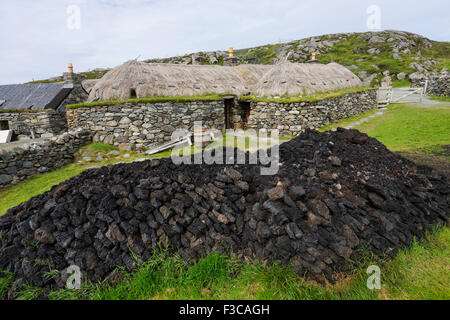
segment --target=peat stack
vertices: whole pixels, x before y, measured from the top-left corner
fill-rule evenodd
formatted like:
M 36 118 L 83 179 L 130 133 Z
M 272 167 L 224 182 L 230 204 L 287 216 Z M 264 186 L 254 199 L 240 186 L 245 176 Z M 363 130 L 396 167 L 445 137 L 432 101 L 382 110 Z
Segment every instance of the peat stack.
M 275 176 L 261 176 L 259 165 L 176 165 L 167 159 L 113 165 L 88 170 L 10 210 L 0 218 L 0 270 L 12 271 L 17 279 L 15 289 L 27 282 L 49 290 L 64 287 L 67 274 L 64 270 L 71 265 L 77 265 L 86 276 L 93 281 L 104 278 L 118 266 L 125 266 L 131 270 L 151 257 L 153 250 L 166 241 L 185 259 L 197 259 L 215 250 L 232 250 L 245 256 L 290 264 L 300 274 L 308 274 L 316 279 L 333 281 L 335 271 L 345 271 L 348 267 L 346 261 L 363 246 L 380 256 L 394 256 L 402 246 L 411 244 L 413 237 L 421 237 L 426 230 L 440 223 L 448 223 L 450 185 L 447 174 L 420 166 L 389 151 L 383 144 L 358 131 L 339 128 L 336 132 L 321 133 L 311 130 L 280 146 L 280 170 Z M 44 277 L 49 272 L 56 277 Z

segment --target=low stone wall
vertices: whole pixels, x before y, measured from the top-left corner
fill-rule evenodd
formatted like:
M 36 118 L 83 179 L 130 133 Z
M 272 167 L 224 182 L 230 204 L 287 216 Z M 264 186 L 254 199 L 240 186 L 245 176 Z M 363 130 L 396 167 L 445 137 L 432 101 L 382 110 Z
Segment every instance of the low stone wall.
M 129 102 L 112 105 L 103 105 L 81 107 L 67 110 L 67 119 L 69 130 L 81 128 L 91 131 L 94 136 L 94 142 L 99 141 L 119 146 L 123 144 L 134 146 L 138 149 L 142 147 L 149 147 L 170 141 L 172 133 L 177 129 L 186 129 L 192 131 L 195 121 L 202 121 L 203 126 L 221 130 L 225 129 L 225 106 L 223 100 L 200 100 L 196 101 L 172 102 Z M 315 129 L 338 120 L 359 114 L 363 112 L 377 107 L 375 89 L 348 94 L 335 98 L 312 102 L 283 103 L 277 102 L 250 102 L 240 101 L 236 98 L 229 114 L 231 127 L 241 128 L 270 129 L 279 129 L 282 135 L 297 135 L 308 128 Z M 250 103 L 249 119 L 246 119 L 245 103 Z
M 450 96 L 450 73 L 441 73 L 437 74 L 429 75 L 428 77 L 427 94 L 437 96 Z M 422 79 L 415 79 L 411 80 L 411 87 L 425 87 L 426 78 Z
M 69 130 L 81 128 L 91 131 L 94 136 L 94 141 L 101 141 L 110 144 L 119 145 L 123 143 L 132 144 L 138 147 L 155 145 L 170 141 L 172 133 L 177 129 L 183 129 L 192 130 L 195 121 L 201 121 L 205 127 L 222 129 L 224 125 L 224 104 L 222 100 L 205 101 L 169 102 L 134 103 L 127 103 L 112 105 L 86 107 L 67 110 L 67 118 Z
M 323 126 L 348 117 L 354 116 L 377 107 L 376 94 L 376 90 L 369 90 L 360 92 L 347 94 L 339 97 L 311 102 L 298 102 L 292 103 L 270 102 L 253 102 L 251 108 L 251 113 L 247 124 L 247 128 L 260 129 L 258 128 L 276 129 L 280 129 L 280 135 L 289 136 L 294 136 L 298 135 L 306 129 L 317 129 Z
M 92 136 L 89 132 L 80 130 L 75 132 L 67 132 L 59 136 L 44 141 L 33 143 L 26 143 L 15 146 L 17 147 L 0 148 L 0 188 L 17 183 L 29 177 L 42 173 L 54 170 L 72 162 L 75 152 L 82 146 L 91 142 Z
M 23 111 L 18 110 L 16 111 L 0 111 L 0 121 L 8 121 L 9 130 L 13 130 L 15 136 L 23 135 L 24 136 L 31 137 L 31 132 L 33 130 L 35 138 L 45 138 L 52 137 L 67 130 L 67 125 L 64 116 L 55 110 Z

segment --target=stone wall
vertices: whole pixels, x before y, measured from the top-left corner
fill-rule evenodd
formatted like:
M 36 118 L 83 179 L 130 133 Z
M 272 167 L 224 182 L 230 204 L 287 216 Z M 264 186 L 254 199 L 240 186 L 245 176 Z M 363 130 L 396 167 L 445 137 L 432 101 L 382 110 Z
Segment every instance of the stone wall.
M 425 92 L 429 95 L 440 96 L 450 96 L 450 74 L 446 71 L 436 74 L 431 74 L 426 77 L 414 79 L 411 80 L 411 87 L 424 87 L 427 79 L 428 79 L 427 92 Z
M 174 130 L 179 129 L 187 129 L 192 131 L 195 121 L 202 121 L 203 126 L 220 129 L 224 128 L 224 105 L 222 100 L 206 101 L 168 102 L 134 103 L 126 103 L 115 105 L 96 106 L 72 109 L 67 110 L 67 122 L 70 130 L 81 128 L 91 131 L 94 136 L 94 140 L 116 145 L 124 144 L 130 144 L 139 149 L 140 147 L 156 145 L 169 141 Z
M 67 126 L 65 118 L 57 111 L 50 109 L 49 110 L 29 111 L 22 111 L 18 110 L 12 111 L 0 111 L 0 121 L 8 121 L 9 129 L 14 131 L 14 136 L 24 135 L 22 136 L 32 137 L 31 131 L 33 131 L 35 138 L 45 138 L 52 137 L 62 132 L 67 130 Z
M 94 136 L 94 142 L 99 141 L 120 146 L 122 144 L 132 145 L 138 149 L 142 147 L 148 147 L 170 141 L 174 129 L 186 129 L 192 131 L 195 121 L 202 121 L 204 126 L 221 130 L 225 129 L 225 106 L 222 100 L 208 101 L 160 102 L 143 103 L 129 102 L 115 105 L 93 106 L 71 109 L 67 110 L 67 118 L 69 129 L 83 128 L 92 132 Z M 377 107 L 375 89 L 348 94 L 335 98 L 312 102 L 281 103 L 265 102 L 250 102 L 250 117 L 246 120 L 245 104 L 249 102 L 235 100 L 234 105 L 230 110 L 230 123 L 232 128 L 279 129 L 282 135 L 298 135 L 307 128 L 315 129 L 338 120 L 359 114 L 363 112 Z
M 280 135 L 289 136 L 293 136 L 298 135 L 306 129 L 317 129 L 323 126 L 348 117 L 354 116 L 377 107 L 376 94 L 376 90 L 368 90 L 366 91 L 347 94 L 339 97 L 311 102 L 282 103 L 278 102 L 252 102 L 251 111 L 248 123 L 246 124 L 247 128 L 260 129 L 258 128 L 276 129 L 280 129 Z
M 54 170 L 72 162 L 75 152 L 82 146 L 92 141 L 92 135 L 86 131 L 79 130 L 75 132 L 66 132 L 59 136 L 44 141 L 32 143 L 26 143 L 15 146 L 17 147 L 0 148 L 0 188 L 17 183 L 29 177 L 42 173 Z
M 64 100 L 58 108 L 58 111 L 66 116 L 66 106 L 72 104 L 77 104 L 86 102 L 88 98 L 88 94 L 82 85 L 83 77 L 78 74 L 74 73 L 67 72 L 62 74 L 65 82 L 73 84 L 73 88 L 69 94 Z

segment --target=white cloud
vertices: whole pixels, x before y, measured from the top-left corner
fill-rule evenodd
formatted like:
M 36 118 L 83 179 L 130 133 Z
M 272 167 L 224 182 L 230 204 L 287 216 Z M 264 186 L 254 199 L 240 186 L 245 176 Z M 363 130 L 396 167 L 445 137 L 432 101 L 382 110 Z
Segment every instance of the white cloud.
M 0 84 L 22 82 L 59 75 L 65 70 L 68 62 L 72 62 L 76 70 L 81 71 L 98 67 L 111 67 L 138 56 L 142 59 L 154 57 L 165 57 L 204 50 L 226 49 L 230 46 L 241 48 L 329 33 L 366 31 L 366 9 L 373 1 L 349 0 L 340 1 L 330 0 L 315 1 L 309 0 L 227 0 L 39 0 L 0 0 Z M 377 4 L 382 8 L 382 28 L 404 30 L 422 34 L 436 40 L 449 40 L 450 36 L 448 14 L 450 6 L 447 2 L 432 0 L 426 2 L 420 1 L 395 1 L 379 0 Z M 66 9 L 70 5 L 78 5 L 81 10 L 81 30 L 69 30 L 66 25 L 67 17 Z

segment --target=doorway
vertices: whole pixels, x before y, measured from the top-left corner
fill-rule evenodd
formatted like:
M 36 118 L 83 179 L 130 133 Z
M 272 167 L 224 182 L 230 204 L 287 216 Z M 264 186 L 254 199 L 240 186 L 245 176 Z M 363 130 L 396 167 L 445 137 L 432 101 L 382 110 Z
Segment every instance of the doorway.
M 250 109 L 251 111 L 250 105 L 251 107 L 250 101 L 244 101 L 240 100 L 239 103 L 241 115 L 242 121 L 246 123 L 249 121 L 250 115 Z
M 225 122 L 225 129 L 230 129 L 232 128 L 231 117 L 231 113 L 234 106 L 234 98 L 224 98 L 224 104 Z
M 0 120 L 0 130 L 9 130 L 9 122 L 6 120 Z

